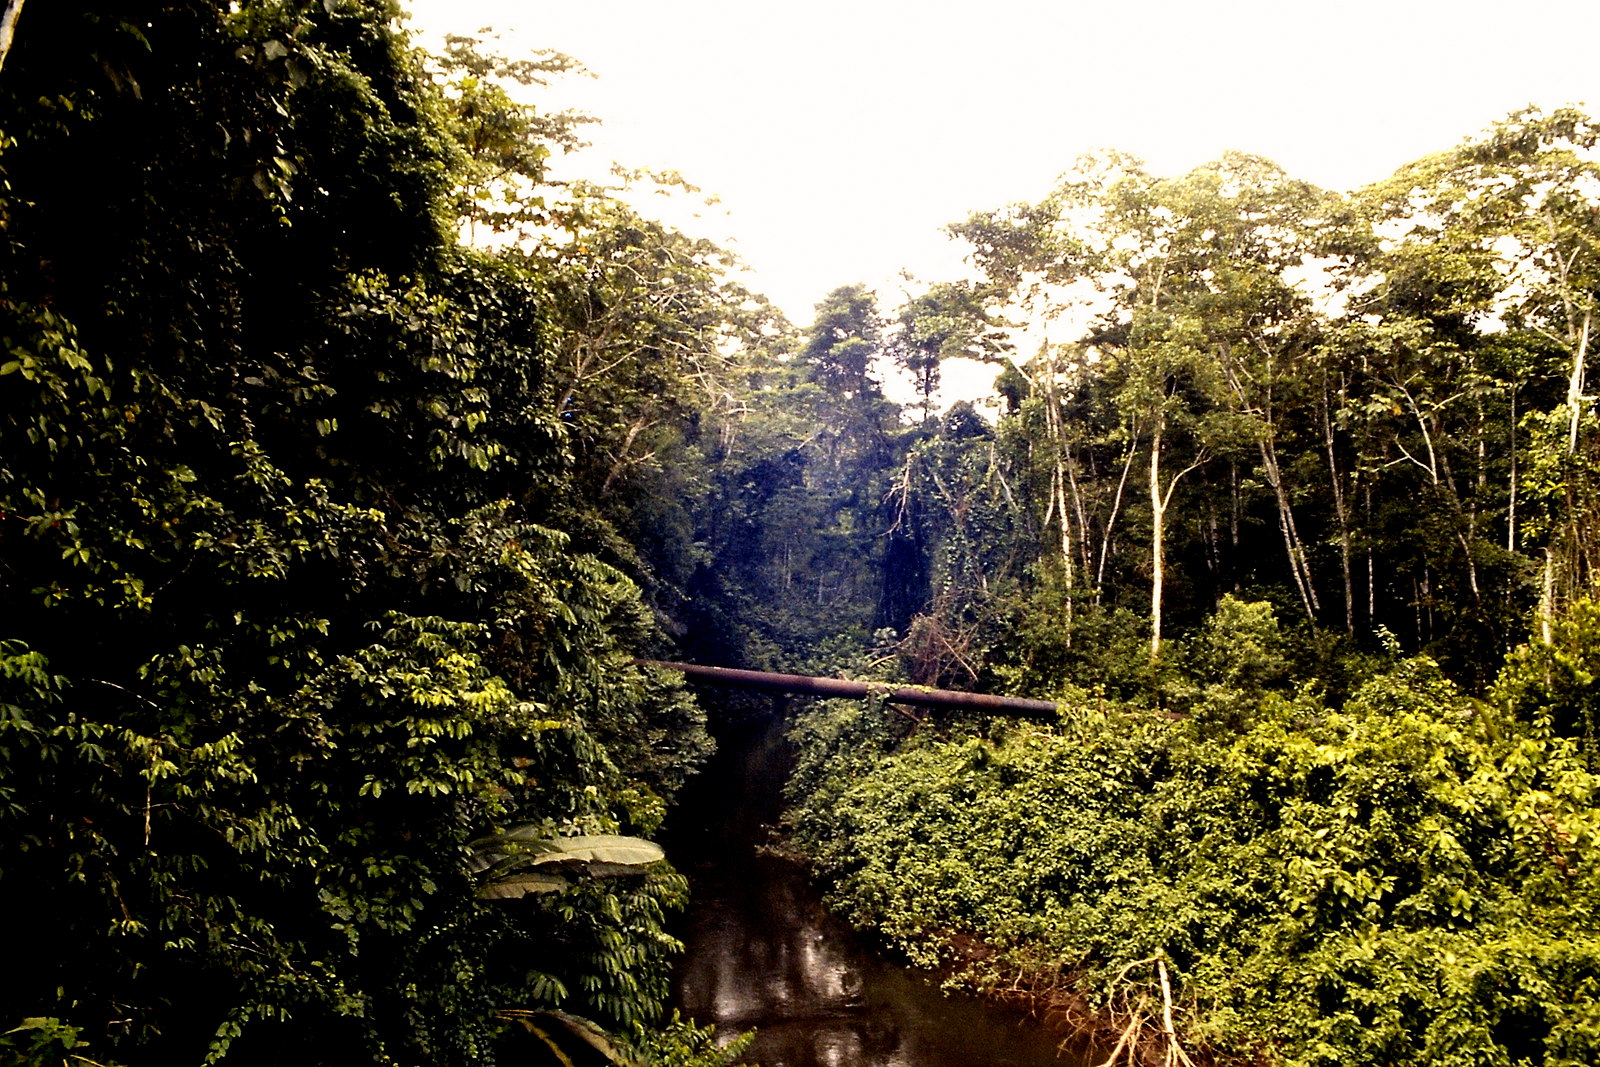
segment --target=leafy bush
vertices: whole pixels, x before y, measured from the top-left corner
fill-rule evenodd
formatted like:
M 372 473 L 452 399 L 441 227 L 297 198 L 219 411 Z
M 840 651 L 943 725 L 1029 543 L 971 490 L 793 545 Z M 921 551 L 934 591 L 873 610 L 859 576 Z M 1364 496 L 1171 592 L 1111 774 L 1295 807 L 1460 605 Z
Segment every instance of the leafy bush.
M 116 1067 L 112 1064 L 100 1063 L 76 1050 L 86 1050 L 88 1043 L 81 1038 L 79 1029 L 62 1023 L 59 1019 L 47 1017 L 32 1017 L 23 1020 L 15 1027 L 0 1034 L 0 1052 L 5 1053 L 5 1062 L 21 1067 L 61 1067 L 80 1064 L 86 1067 Z
M 886 741 L 882 712 L 831 704 L 804 715 L 793 732 L 802 752 L 792 817 L 796 839 L 830 881 L 837 908 L 919 964 L 955 966 L 979 986 L 1011 986 L 1018 975 L 1064 975 L 1103 1009 L 1126 1003 L 1134 985 L 1154 998 L 1152 958 L 1171 969 L 1190 1034 L 1217 1052 L 1301 1067 L 1341 1064 L 1584 1064 L 1600 1056 L 1600 869 L 1595 852 L 1597 779 L 1576 741 L 1550 732 L 1520 676 L 1547 652 L 1526 649 L 1511 660 L 1501 692 L 1523 721 L 1466 696 L 1427 659 L 1406 660 L 1370 680 L 1336 710 L 1267 689 L 1280 672 L 1264 617 L 1234 608 L 1191 652 L 1194 719 L 1158 722 L 1103 706 L 1070 709 L 1059 728 L 1014 727 L 1000 740 L 926 733 L 894 746 Z M 976 934 L 997 952 L 974 959 L 960 934 Z

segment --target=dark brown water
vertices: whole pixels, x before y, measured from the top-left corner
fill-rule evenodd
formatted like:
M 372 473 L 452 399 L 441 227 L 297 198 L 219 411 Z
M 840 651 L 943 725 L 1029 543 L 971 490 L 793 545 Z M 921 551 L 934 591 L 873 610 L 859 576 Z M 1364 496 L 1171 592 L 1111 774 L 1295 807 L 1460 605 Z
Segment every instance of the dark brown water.
M 1056 1041 L 1026 1018 L 964 996 L 946 994 L 918 973 L 883 959 L 826 911 L 817 893 L 797 864 L 758 852 L 781 808 L 780 793 L 789 758 L 779 719 L 722 736 L 720 754 L 690 788 L 674 818 L 668 842 L 669 857 L 691 880 L 691 903 L 680 932 L 687 949 L 674 978 L 676 1007 L 702 1024 L 715 1023 L 728 1037 L 754 1027 L 759 1035 L 742 1060 L 768 1067 L 1078 1067 L 1082 1060 L 1058 1054 Z

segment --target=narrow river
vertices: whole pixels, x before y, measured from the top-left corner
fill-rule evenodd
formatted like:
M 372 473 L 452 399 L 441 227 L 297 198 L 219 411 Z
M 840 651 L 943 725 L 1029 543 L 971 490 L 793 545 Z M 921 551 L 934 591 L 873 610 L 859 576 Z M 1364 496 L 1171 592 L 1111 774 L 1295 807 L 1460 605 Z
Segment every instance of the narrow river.
M 713 1023 L 730 1035 L 754 1027 L 759 1034 L 742 1061 L 773 1067 L 1077 1067 L 1082 1061 L 1069 1054 L 1059 1056 L 1055 1040 L 1026 1018 L 965 996 L 946 995 L 919 973 L 885 960 L 827 912 L 802 870 L 792 862 L 758 852 L 781 809 L 781 787 L 790 760 L 780 715 L 719 736 L 719 754 L 687 789 L 672 819 L 667 840 L 669 856 L 691 882 L 691 904 L 680 928 L 687 950 L 674 977 L 676 1007 L 702 1024 Z

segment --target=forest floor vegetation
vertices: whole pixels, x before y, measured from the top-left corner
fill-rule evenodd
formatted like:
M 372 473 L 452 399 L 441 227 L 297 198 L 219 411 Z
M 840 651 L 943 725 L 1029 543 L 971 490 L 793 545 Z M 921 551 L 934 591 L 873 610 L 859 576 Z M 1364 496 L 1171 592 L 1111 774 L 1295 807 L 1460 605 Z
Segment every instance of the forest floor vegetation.
M 1593 677 L 1595 607 L 1586 606 L 1549 645 L 1531 643 L 1512 654 L 1486 698 L 1472 698 L 1425 657 L 1398 658 L 1336 704 L 1289 675 L 1225 685 L 1190 672 L 1185 720 L 1156 719 L 1140 708 L 1085 699 L 1067 702 L 1059 725 L 1027 726 L 965 720 L 904 731 L 881 708 L 824 704 L 796 720 L 799 761 L 791 786 L 793 836 L 826 880 L 839 912 L 918 965 L 945 969 L 953 982 L 1032 1006 L 1063 1032 L 1099 1037 L 1102 1063 L 1269 1063 L 1297 1067 L 1361 1064 L 1590 1064 L 1600 1051 L 1600 880 L 1594 864 L 1597 778 L 1587 736 L 1571 736 Z M 1281 642 L 1268 614 L 1253 613 L 1265 653 Z M 1187 652 L 1191 663 L 1206 662 L 1204 629 Z M 1224 608 L 1247 621 L 1254 605 Z

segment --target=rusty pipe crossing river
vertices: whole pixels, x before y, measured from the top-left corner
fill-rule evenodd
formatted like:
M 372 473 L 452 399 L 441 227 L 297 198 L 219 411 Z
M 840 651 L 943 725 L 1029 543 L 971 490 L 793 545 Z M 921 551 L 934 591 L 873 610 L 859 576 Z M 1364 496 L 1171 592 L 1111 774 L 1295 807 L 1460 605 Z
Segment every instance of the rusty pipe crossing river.
M 819 696 L 859 699 L 874 695 L 887 702 L 927 707 L 993 711 L 1036 717 L 1057 715 L 1059 708 L 1057 702 L 883 683 L 707 666 L 667 661 L 638 659 L 637 664 L 680 672 L 690 679 L 733 687 Z

